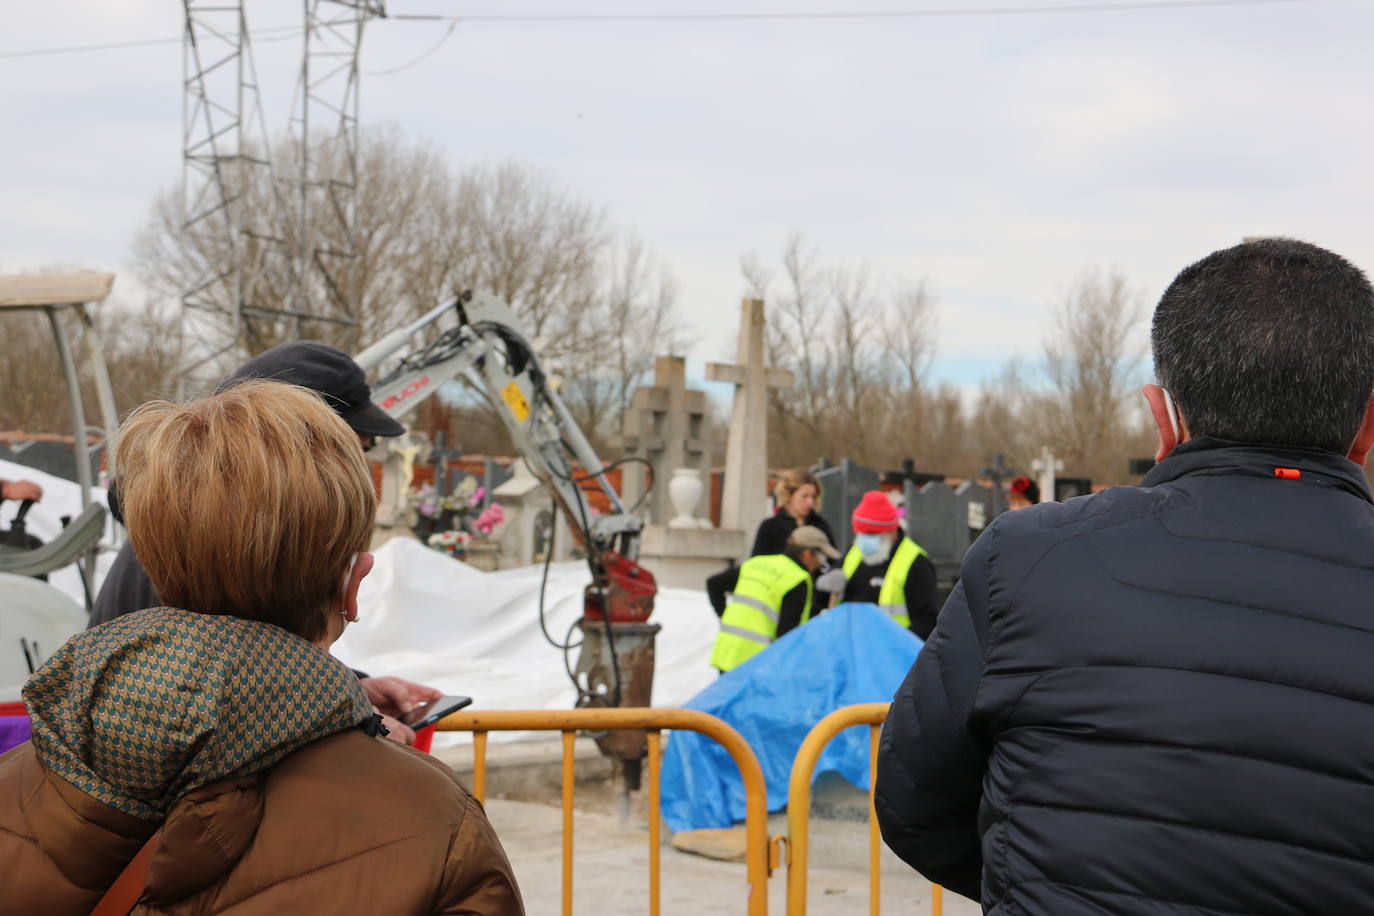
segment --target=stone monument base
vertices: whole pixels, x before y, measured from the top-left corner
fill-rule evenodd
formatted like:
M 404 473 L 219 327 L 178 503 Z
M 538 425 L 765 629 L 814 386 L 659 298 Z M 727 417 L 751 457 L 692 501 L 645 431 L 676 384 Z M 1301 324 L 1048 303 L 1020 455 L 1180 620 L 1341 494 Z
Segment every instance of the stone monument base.
M 747 554 L 747 536 L 744 531 L 718 528 L 673 528 L 663 525 L 648 525 L 642 530 L 639 563 L 653 574 L 659 587 L 704 589 L 706 578 L 724 569 Z

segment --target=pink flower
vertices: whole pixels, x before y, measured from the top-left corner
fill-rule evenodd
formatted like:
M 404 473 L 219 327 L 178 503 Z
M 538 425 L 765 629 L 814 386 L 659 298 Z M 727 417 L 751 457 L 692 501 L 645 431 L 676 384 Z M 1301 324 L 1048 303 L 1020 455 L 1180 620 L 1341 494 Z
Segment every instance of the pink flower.
M 494 503 L 481 513 L 474 523 L 474 528 L 489 536 L 496 526 L 502 523 L 505 519 L 503 507 L 498 503 Z

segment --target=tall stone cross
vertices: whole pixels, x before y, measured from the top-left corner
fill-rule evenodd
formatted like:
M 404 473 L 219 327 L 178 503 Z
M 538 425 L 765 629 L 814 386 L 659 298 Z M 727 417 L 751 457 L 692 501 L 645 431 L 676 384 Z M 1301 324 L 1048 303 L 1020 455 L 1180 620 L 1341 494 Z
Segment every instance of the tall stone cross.
M 734 364 L 708 363 L 707 380 L 733 383 L 736 387 L 727 443 L 726 460 L 721 506 L 721 528 L 751 531 L 766 514 L 767 486 L 767 396 L 770 389 L 792 387 L 794 377 L 790 371 L 767 367 L 765 363 L 765 314 L 763 300 L 746 298 L 742 302 L 736 360 Z
M 1039 456 L 1032 461 L 1032 471 L 1037 474 L 1041 501 L 1055 501 L 1055 488 L 1057 473 L 1064 470 L 1064 462 L 1060 459 L 1056 458 L 1052 450 L 1047 446 L 1043 446 Z

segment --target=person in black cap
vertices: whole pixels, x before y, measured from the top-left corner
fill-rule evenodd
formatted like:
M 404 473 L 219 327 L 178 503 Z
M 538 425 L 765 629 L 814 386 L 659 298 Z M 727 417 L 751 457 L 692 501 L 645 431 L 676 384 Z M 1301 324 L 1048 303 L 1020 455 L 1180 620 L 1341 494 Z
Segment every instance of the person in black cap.
M 263 379 L 297 385 L 317 392 L 355 432 L 364 451 L 370 449 L 377 438 L 400 436 L 406 428 L 371 401 L 371 391 L 362 368 L 344 352 L 321 342 L 299 341 L 279 345 L 252 358 L 217 386 L 219 392 L 249 379 Z M 162 604 L 127 540 L 119 551 L 94 602 L 88 628 L 97 626 L 125 614 Z M 396 677 L 370 677 L 358 671 L 362 685 L 373 703 L 385 716 L 392 737 L 413 744 L 414 736 L 409 728 L 392 719 L 419 704 L 437 700 L 443 692 Z M 110 489 L 110 508 L 116 519 L 120 517 L 116 489 Z

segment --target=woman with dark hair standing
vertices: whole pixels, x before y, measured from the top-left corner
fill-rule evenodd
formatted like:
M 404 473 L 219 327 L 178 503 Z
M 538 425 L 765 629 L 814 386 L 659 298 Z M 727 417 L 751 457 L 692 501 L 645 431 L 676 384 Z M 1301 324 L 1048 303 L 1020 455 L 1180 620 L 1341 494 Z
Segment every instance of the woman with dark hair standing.
M 834 536 L 825 519 L 816 511 L 821 499 L 821 487 L 815 476 L 805 469 L 794 469 L 783 472 L 774 490 L 777 509 L 774 515 L 760 523 L 750 556 L 778 554 L 785 551 L 789 537 L 798 526 L 808 525 L 822 529 L 830 543 L 834 544 Z

